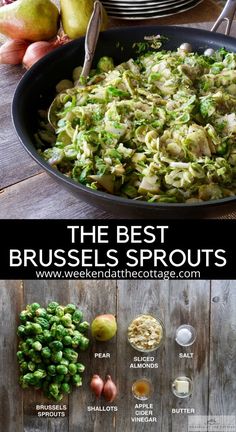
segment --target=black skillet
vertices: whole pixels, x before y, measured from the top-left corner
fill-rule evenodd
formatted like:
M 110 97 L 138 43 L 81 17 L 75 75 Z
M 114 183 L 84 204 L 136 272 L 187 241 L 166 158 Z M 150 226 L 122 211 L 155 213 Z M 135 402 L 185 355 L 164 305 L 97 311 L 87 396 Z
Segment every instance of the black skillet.
M 36 162 L 64 187 L 65 187 L 85 201 L 100 208 L 112 213 L 117 217 L 166 218 L 192 218 L 211 217 L 221 215 L 236 209 L 236 197 L 232 197 L 194 204 L 176 203 L 150 203 L 122 198 L 103 192 L 93 190 L 77 183 L 53 169 L 38 155 L 34 145 L 34 134 L 37 129 L 37 112 L 40 107 L 47 107 L 53 99 L 55 86 L 60 80 L 71 77 L 72 69 L 83 63 L 84 55 L 84 37 L 61 47 L 47 55 L 33 66 L 22 78 L 16 89 L 12 105 L 12 116 L 14 125 L 19 138 L 23 146 Z M 100 34 L 94 58 L 95 64 L 102 55 L 112 56 L 116 65 L 135 56 L 134 42 L 143 41 L 145 36 L 160 34 L 168 38 L 164 45 L 165 49 L 175 49 L 185 42 L 191 43 L 193 51 L 202 52 L 208 48 L 217 49 L 223 47 L 232 52 L 236 52 L 236 39 L 228 36 L 236 7 L 236 0 L 228 0 L 224 9 L 211 31 L 172 26 L 146 26 L 127 28 L 119 28 L 106 31 Z M 226 35 L 214 33 L 223 20 L 227 22 Z

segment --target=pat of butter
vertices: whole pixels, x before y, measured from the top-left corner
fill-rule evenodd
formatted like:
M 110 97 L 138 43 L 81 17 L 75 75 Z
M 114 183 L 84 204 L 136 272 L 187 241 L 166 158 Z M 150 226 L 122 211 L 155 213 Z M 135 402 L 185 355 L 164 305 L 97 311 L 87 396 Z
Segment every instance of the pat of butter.
M 180 380 L 176 380 L 175 386 L 176 388 L 177 393 L 184 394 L 190 393 L 189 392 L 189 382 L 187 381 Z

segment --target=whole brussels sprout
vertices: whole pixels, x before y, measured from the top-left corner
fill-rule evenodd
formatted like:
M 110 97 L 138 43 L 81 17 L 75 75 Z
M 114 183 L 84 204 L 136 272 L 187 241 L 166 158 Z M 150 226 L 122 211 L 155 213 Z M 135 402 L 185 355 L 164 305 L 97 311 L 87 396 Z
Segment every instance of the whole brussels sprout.
M 72 328 L 72 325 L 70 328 L 67 328 L 67 335 L 73 337 L 74 336 L 74 332 L 75 330 L 76 329 Z
M 55 402 L 59 402 L 63 399 L 63 395 L 64 394 L 60 393 L 56 396 L 54 396 L 54 399 L 57 401 Z
M 88 350 L 87 349 L 89 346 L 89 339 L 83 336 L 84 337 L 80 338 L 80 341 L 79 346 L 82 351 Z
M 68 372 L 68 374 L 64 376 L 64 382 L 70 383 L 71 379 L 71 376 Z
M 36 310 L 40 308 L 40 304 L 38 303 L 31 303 L 33 304 L 29 305 L 29 309 L 32 314 L 35 314 Z
M 36 368 L 36 363 L 32 362 L 34 361 L 29 361 L 28 364 L 28 368 L 32 373 Z
M 71 346 L 72 342 L 72 337 L 70 336 L 64 336 L 62 341 L 64 346 Z
M 78 330 L 82 333 L 83 333 L 87 332 L 90 326 L 91 325 L 87 322 L 85 321 L 81 323 L 78 325 Z
M 35 336 L 35 341 L 37 341 L 41 343 L 42 345 L 45 341 L 45 339 L 43 333 L 39 334 Z
M 32 348 L 36 351 L 41 351 L 42 349 L 42 344 L 38 341 L 34 342 L 33 341 Z
M 56 308 L 56 312 L 55 312 L 57 316 L 61 318 L 63 315 L 64 317 L 64 307 L 63 306 L 59 306 Z
M 23 351 L 18 351 L 17 354 L 17 358 L 20 364 L 22 361 L 24 361 L 25 357 L 24 359 L 24 355 Z
M 73 337 L 79 337 L 77 338 L 83 337 L 83 334 L 78 331 L 79 330 L 74 330 L 73 335 Z
M 25 381 L 24 380 L 24 375 L 21 375 L 19 381 L 20 384 L 23 389 L 25 389 L 29 388 L 29 384 Z
M 68 383 L 64 382 L 61 384 L 61 386 L 60 390 L 65 393 L 68 394 L 71 392 L 71 387 Z
M 68 367 L 68 370 L 71 375 L 75 375 L 77 372 L 77 367 L 75 363 L 70 363 Z
M 36 317 L 41 317 L 46 319 L 47 317 L 47 312 L 45 308 L 38 308 L 35 312 Z
M 41 356 L 46 359 L 49 359 L 50 358 L 52 353 L 51 352 L 50 348 L 46 346 L 47 347 L 43 347 L 41 352 Z
M 60 364 L 64 365 L 68 367 L 69 363 L 69 360 L 68 360 L 64 358 L 62 358 L 62 361 L 61 359 Z
M 70 361 L 72 363 L 76 363 L 76 362 L 78 358 L 78 353 L 75 351 L 69 348 L 65 348 L 64 351 L 64 357 Z
M 39 334 L 43 332 L 43 330 L 40 324 L 36 323 L 31 323 L 31 332 L 34 334 Z
M 62 340 L 64 336 L 68 335 L 67 334 L 67 330 L 63 327 L 65 326 L 59 324 L 58 326 L 57 324 L 56 331 L 56 337 L 58 340 Z
M 51 342 L 53 338 L 51 334 L 50 330 L 44 330 L 43 333 L 43 335 L 45 343 L 47 343 Z
M 51 383 L 49 386 L 49 393 L 53 396 L 55 397 L 56 396 L 59 394 L 59 387 L 57 383 Z
M 72 319 L 71 315 L 67 313 L 67 315 L 66 313 L 63 317 L 62 315 L 61 322 L 64 327 L 70 327 L 72 323 Z
M 24 375 L 28 370 L 28 363 L 25 361 L 24 361 L 20 363 L 20 370 Z
M 54 340 L 56 341 L 52 341 L 49 345 L 50 349 L 54 352 L 61 351 L 63 350 L 63 345 L 60 341 Z
M 21 323 L 23 324 L 27 323 L 26 322 L 29 318 L 28 312 L 27 310 L 23 310 L 20 314 L 19 316 L 20 318 Z
M 80 375 L 78 374 L 76 374 L 72 376 L 72 380 L 73 382 L 76 386 L 77 387 L 83 386 L 82 385 L 82 379 Z
M 77 348 L 79 346 L 81 338 L 80 336 L 76 336 L 72 338 L 72 348 Z
M 69 304 L 65 307 L 64 311 L 66 315 L 68 313 L 72 315 L 75 311 L 76 310 L 76 306 L 73 304 Z
M 77 372 L 79 373 L 83 373 L 85 369 L 85 366 L 83 364 L 79 363 L 76 364 Z
M 26 335 L 25 328 L 27 328 L 23 325 L 19 325 L 21 326 L 18 326 L 17 331 L 17 335 L 21 337 L 24 337 Z
M 56 368 L 58 374 L 61 375 L 66 375 L 68 373 L 68 369 L 65 365 L 61 364 L 59 365 L 57 365 Z
M 33 349 L 33 348 L 29 350 L 29 355 L 32 361 L 36 363 L 40 363 L 41 361 L 41 357 L 39 353 L 37 352 Z
M 28 373 L 23 376 L 23 383 L 27 385 L 34 385 L 36 384 L 38 380 L 37 377 L 35 377 L 33 373 Z
M 49 329 L 50 326 L 48 320 L 46 318 L 40 317 L 35 317 L 34 319 L 35 323 L 39 324 L 43 329 Z
M 25 341 L 26 344 L 28 348 L 31 348 L 34 341 L 34 339 L 32 338 L 27 338 Z
M 54 361 L 56 363 L 60 363 L 60 360 L 61 362 L 63 356 L 63 352 L 61 351 L 56 351 L 58 352 L 54 352 L 51 357 L 52 361 Z
M 77 309 L 76 310 L 73 314 L 72 319 L 72 320 L 74 324 L 78 324 L 82 321 L 83 317 L 83 314 L 81 310 Z
M 38 380 L 40 380 L 46 376 L 46 372 L 45 370 L 41 370 L 39 369 L 34 372 L 34 377 Z
M 64 378 L 65 376 L 61 374 L 61 375 L 57 373 L 57 374 L 54 378 L 54 382 L 58 384 L 59 386 L 64 380 Z
M 27 346 L 25 342 L 26 341 L 21 340 L 18 345 L 18 350 L 21 351 L 23 350 L 23 346 L 24 346 L 26 350 Z
M 54 323 L 59 324 L 60 322 L 60 318 L 59 317 L 54 315 L 55 316 L 51 316 L 49 320 L 49 325 L 52 325 Z
M 46 309 L 49 314 L 55 314 L 56 309 L 59 305 L 59 303 L 55 302 L 54 303 L 53 301 L 49 303 Z
M 57 325 L 56 323 L 52 323 L 54 324 L 52 325 L 50 330 L 52 338 L 55 338 L 56 337 Z
M 55 365 L 49 365 L 47 369 L 49 375 L 51 376 L 55 376 L 57 374 L 56 367 Z

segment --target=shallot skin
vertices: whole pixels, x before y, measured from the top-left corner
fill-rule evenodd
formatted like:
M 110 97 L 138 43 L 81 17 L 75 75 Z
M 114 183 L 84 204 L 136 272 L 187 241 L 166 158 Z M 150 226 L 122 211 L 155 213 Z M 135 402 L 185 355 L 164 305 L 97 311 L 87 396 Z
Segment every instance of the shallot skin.
M 30 43 L 24 40 L 10 40 L 6 42 L 0 47 L 0 64 L 5 64 L 16 65 L 21 64 L 26 51 Z
M 95 374 L 94 374 L 91 381 L 90 386 L 91 389 L 98 399 L 101 395 L 104 387 L 104 382 L 100 376 Z
M 43 57 L 48 53 L 52 51 L 58 47 L 65 44 L 69 42 L 71 40 L 65 35 L 64 35 L 60 37 L 59 36 L 55 39 L 51 41 L 38 41 L 30 44 L 25 53 L 23 60 L 23 64 L 26 69 L 28 69 L 35 63 Z
M 45 55 L 51 51 L 55 49 L 55 44 L 51 42 L 43 41 L 39 41 L 31 44 L 26 51 L 24 56 L 23 59 L 23 65 L 28 69 L 35 63 Z
M 117 388 L 115 384 L 112 380 L 110 375 L 107 375 L 106 380 L 106 382 L 103 388 L 103 394 L 107 402 L 112 402 L 116 399 L 117 395 Z

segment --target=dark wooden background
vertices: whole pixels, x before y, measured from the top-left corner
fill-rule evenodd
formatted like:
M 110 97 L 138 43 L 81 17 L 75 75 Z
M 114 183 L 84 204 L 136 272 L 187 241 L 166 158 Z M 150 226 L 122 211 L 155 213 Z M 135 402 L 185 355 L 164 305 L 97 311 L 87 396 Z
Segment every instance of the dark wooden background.
M 186 407 L 195 408 L 196 415 L 235 415 L 236 397 L 236 364 L 235 360 L 236 340 L 236 293 L 234 281 L 70 281 L 0 281 L 0 365 L 1 369 L 0 396 L 1 415 L 0 428 L 1 432 L 113 432 L 153 431 L 168 432 L 187 432 L 187 414 L 171 415 L 171 409 L 177 407 Z M 97 314 L 110 312 L 117 315 L 118 325 L 117 337 L 106 343 L 92 343 L 90 351 L 82 354 L 81 359 L 86 365 L 82 388 L 75 389 L 69 397 L 62 401 L 69 406 L 69 415 L 64 418 L 41 419 L 36 416 L 34 408 L 37 403 L 49 403 L 38 391 L 22 391 L 18 384 L 18 369 L 16 361 L 18 313 L 29 303 L 36 301 L 44 305 L 53 298 L 62 304 L 69 302 L 77 303 L 83 309 L 85 319 L 91 321 Z M 129 365 L 139 353 L 131 348 L 127 341 L 127 327 L 132 318 L 143 312 L 150 312 L 163 320 L 166 328 L 166 340 L 163 346 L 154 353 L 155 359 L 159 364 L 159 369 L 130 369 Z M 86 406 L 105 404 L 96 401 L 89 389 L 89 383 L 93 372 L 104 376 L 109 372 L 118 386 L 119 394 L 117 399 L 118 413 L 89 413 Z M 130 392 L 133 380 L 142 376 L 150 377 L 154 387 L 154 395 L 149 401 L 155 405 L 153 415 L 158 417 L 158 423 L 131 423 L 131 417 L 134 413 L 135 400 Z M 191 323 L 197 330 L 197 342 L 191 347 L 182 350 L 174 341 L 175 330 L 181 323 Z M 194 388 L 192 396 L 186 400 L 177 399 L 171 392 L 171 381 L 182 373 L 193 378 Z M 178 355 L 179 351 L 188 352 L 194 351 L 194 359 L 179 360 Z M 111 359 L 95 359 L 93 354 L 98 351 L 111 353 Z

